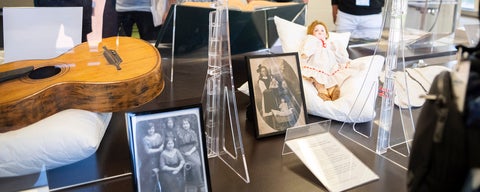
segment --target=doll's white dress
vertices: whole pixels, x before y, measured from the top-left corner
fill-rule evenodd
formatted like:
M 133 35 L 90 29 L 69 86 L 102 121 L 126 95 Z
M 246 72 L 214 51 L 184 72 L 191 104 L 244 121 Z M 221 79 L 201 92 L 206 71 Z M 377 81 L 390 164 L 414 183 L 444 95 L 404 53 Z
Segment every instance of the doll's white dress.
M 312 35 L 307 35 L 300 49 L 301 67 L 302 76 L 309 77 L 313 77 L 318 82 L 325 85 L 326 89 L 337 85 L 341 85 L 345 79 L 352 75 L 356 71 L 351 69 L 348 64 L 350 61 L 346 48 L 341 46 L 337 43 L 327 40 L 325 42 Z

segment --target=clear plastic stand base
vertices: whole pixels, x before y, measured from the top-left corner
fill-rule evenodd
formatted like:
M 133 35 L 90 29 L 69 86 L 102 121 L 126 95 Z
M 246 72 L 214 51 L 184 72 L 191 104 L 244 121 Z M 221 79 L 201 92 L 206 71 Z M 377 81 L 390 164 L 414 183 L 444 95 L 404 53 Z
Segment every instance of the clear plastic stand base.
M 378 94 L 381 100 L 380 108 L 373 106 L 365 106 L 366 101 L 362 101 L 356 100 L 354 105 L 363 105 L 364 108 L 375 108 L 372 117 L 379 113 L 379 115 L 372 122 L 362 123 L 343 123 L 339 129 L 339 133 L 375 153 L 382 156 L 401 167 L 407 170 L 412 138 L 415 128 L 412 112 L 410 107 L 404 109 L 394 106 L 395 91 L 394 87 L 395 83 L 395 79 L 394 72 L 398 70 L 405 70 L 405 63 L 404 59 L 400 68 L 396 68 L 399 58 L 404 58 L 401 51 L 405 47 L 403 41 L 403 21 L 406 10 L 407 0 L 391 0 L 391 9 L 384 14 L 390 16 L 389 21 L 390 25 L 389 32 L 387 53 L 384 68 L 384 77 L 383 85 L 368 85 L 364 84 L 360 92 L 372 94 L 370 98 L 376 98 L 376 88 L 381 87 Z M 408 97 L 408 86 L 407 81 L 402 83 L 405 87 Z M 350 118 L 356 114 L 348 114 Z M 384 20 L 388 19 L 384 15 Z M 409 107 L 411 102 L 408 102 Z
M 382 99 L 374 106 L 365 106 L 368 102 L 358 99 L 354 102 L 351 112 L 346 115 L 354 120 L 358 112 L 352 109 L 374 109 L 372 115 L 373 121 L 362 123 L 343 123 L 339 129 L 340 134 L 405 169 L 408 169 L 408 164 L 411 146 L 415 130 L 415 119 L 412 107 L 400 107 L 395 105 L 395 95 L 399 95 L 402 99 L 406 99 L 406 105 L 410 106 L 414 98 L 407 80 L 406 66 L 405 55 L 407 48 L 409 52 L 416 51 L 414 47 L 424 47 L 430 50 L 435 50 L 436 44 L 440 47 L 448 43 L 446 39 L 440 41 L 438 38 L 430 38 L 425 40 L 424 35 L 412 40 L 412 36 L 405 28 L 405 21 L 408 17 L 407 12 L 413 4 L 407 0 L 389 0 L 384 3 L 388 6 L 384 11 L 384 23 L 389 23 L 388 32 L 388 42 L 379 40 L 373 53 L 376 56 L 377 49 L 383 45 L 387 46 L 384 69 L 384 79 L 383 84 L 366 84 L 364 83 L 357 98 L 363 98 L 359 94 L 372 94 L 370 98 L 377 98 Z M 460 8 L 455 0 L 445 6 L 454 10 L 453 20 L 447 19 L 448 21 L 436 23 L 422 22 L 431 14 L 438 17 L 441 13 L 437 12 L 429 13 L 424 12 L 421 18 L 419 29 L 428 29 L 427 35 L 434 35 L 443 33 L 444 24 L 452 24 L 452 28 L 447 27 L 447 29 L 452 31 L 447 33 L 452 35 Z M 419 5 L 428 8 L 429 4 L 428 1 L 421 1 Z M 430 52 L 431 56 L 422 55 L 426 57 L 433 57 L 441 51 L 437 52 Z M 394 72 L 402 72 L 403 76 L 395 76 Z M 400 95 L 400 87 L 404 92 L 403 96 Z M 412 46 L 412 43 L 417 44 L 421 44 L 421 46 Z M 420 59 L 419 55 L 415 55 L 416 58 Z M 400 86 L 395 90 L 395 85 Z M 415 12 L 412 17 L 416 18 Z M 438 2 L 433 3 L 437 6 Z M 410 59 L 416 59 L 411 56 Z M 368 72 L 365 77 L 369 76 Z
M 208 154 L 209 158 L 218 157 L 230 168 L 248 184 L 250 181 L 243 145 L 236 102 L 232 72 L 229 37 L 229 33 L 228 10 L 226 2 L 217 2 L 217 10 L 210 13 L 208 67 L 202 102 L 204 106 L 204 113 L 206 132 Z
M 380 125 L 380 121 L 377 119 L 371 122 L 363 123 L 344 123 L 340 125 L 339 132 L 342 135 L 356 143 L 385 158 L 406 170 L 407 168 L 414 128 L 413 121 L 409 109 L 400 109 L 393 111 L 393 116 L 400 117 L 400 119 L 396 119 L 392 124 L 396 126 L 391 126 L 389 132 L 382 132 L 383 129 Z M 395 122 L 396 121 L 402 121 L 399 123 Z M 380 149 L 384 151 L 377 151 Z M 386 143 L 386 147 L 382 147 L 385 145 Z

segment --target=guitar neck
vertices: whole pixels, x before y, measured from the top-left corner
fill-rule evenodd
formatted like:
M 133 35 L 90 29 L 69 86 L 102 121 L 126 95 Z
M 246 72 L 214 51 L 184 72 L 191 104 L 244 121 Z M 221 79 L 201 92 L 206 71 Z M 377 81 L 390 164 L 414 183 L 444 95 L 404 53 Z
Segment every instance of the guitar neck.
M 4 72 L 0 72 L 0 83 L 13 79 L 15 79 L 24 76 L 28 74 L 35 69 L 34 68 L 33 66 L 27 66 L 29 67 L 24 67 L 8 71 Z

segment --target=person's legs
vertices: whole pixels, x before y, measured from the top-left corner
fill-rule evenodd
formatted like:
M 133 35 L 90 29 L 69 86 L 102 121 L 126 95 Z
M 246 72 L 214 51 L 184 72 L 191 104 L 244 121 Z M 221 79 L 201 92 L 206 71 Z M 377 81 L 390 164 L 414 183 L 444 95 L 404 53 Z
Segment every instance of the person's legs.
M 338 11 L 336 23 L 336 32 L 342 33 L 343 32 L 349 32 L 353 33 L 357 28 L 357 25 L 356 16 L 347 13 L 341 12 L 343 11 Z
M 124 36 L 130 36 L 132 35 L 132 31 L 134 22 L 133 16 L 134 17 L 132 12 L 118 12 L 117 15 L 118 15 L 118 19 L 119 35 Z
M 135 12 L 135 19 L 140 36 L 141 39 L 146 40 L 155 40 L 157 36 L 158 32 L 158 28 L 154 27 L 153 19 L 152 14 L 151 12 Z
M 362 16 L 358 16 L 358 17 L 360 21 L 358 24 L 357 31 L 355 32 L 357 37 L 358 36 L 367 39 L 378 39 L 383 29 L 382 28 L 382 24 L 383 20 L 382 15 L 381 13 L 378 14 Z
M 106 0 L 104 11 L 103 20 L 103 29 L 102 34 L 103 38 L 115 36 L 118 34 L 118 28 L 119 30 L 117 18 L 118 19 L 117 13 L 115 9 L 115 0 Z
M 353 15 L 339 11 L 337 16 L 336 27 L 336 32 L 351 32 L 351 38 L 358 39 L 379 39 L 382 30 L 382 21 L 383 23 L 382 13 L 371 15 L 359 16 Z

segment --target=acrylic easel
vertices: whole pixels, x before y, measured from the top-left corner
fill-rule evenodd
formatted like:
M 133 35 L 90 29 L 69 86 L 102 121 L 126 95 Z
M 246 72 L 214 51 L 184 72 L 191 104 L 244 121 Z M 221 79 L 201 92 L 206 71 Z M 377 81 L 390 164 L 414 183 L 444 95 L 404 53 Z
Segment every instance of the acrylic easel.
M 362 105 L 362 108 L 371 107 L 375 108 L 372 116 L 376 116 L 375 111 L 380 112 L 380 115 L 371 122 L 367 123 L 352 123 L 354 124 L 344 123 L 340 128 L 339 133 L 375 153 L 382 156 L 401 167 L 407 169 L 410 150 L 410 146 L 415 128 L 411 107 L 404 109 L 398 108 L 397 112 L 394 103 L 395 91 L 394 86 L 395 82 L 394 71 L 401 70 L 405 70 L 403 34 L 407 4 L 407 0 L 391 0 L 391 9 L 387 9 L 384 16 L 384 23 L 388 15 L 390 25 L 389 32 L 387 53 L 385 57 L 384 74 L 384 82 L 381 86 L 377 83 L 371 84 L 364 83 L 359 94 L 366 93 L 371 94 L 371 97 L 376 98 L 377 89 L 380 89 L 378 94 L 381 98 L 381 105 L 379 110 L 374 106 L 365 106 L 367 100 L 356 100 L 354 106 Z M 348 115 L 350 117 L 355 116 L 352 109 Z M 403 82 L 406 87 L 409 96 L 407 81 Z M 399 61 L 402 63 L 401 67 L 396 66 Z M 401 126 L 391 127 L 393 124 Z M 374 55 L 378 52 L 375 48 Z M 390 5 L 387 0 L 386 5 Z M 394 116 L 399 118 L 394 120 Z
M 204 113 L 206 132 L 208 156 L 210 158 L 218 157 L 230 168 L 248 184 L 250 180 L 245 155 L 240 127 L 234 87 L 232 72 L 230 46 L 229 29 L 228 6 L 227 1 L 220 0 L 216 2 L 216 11 L 211 11 L 209 19 L 209 36 L 208 59 L 208 67 L 202 102 L 204 106 Z

